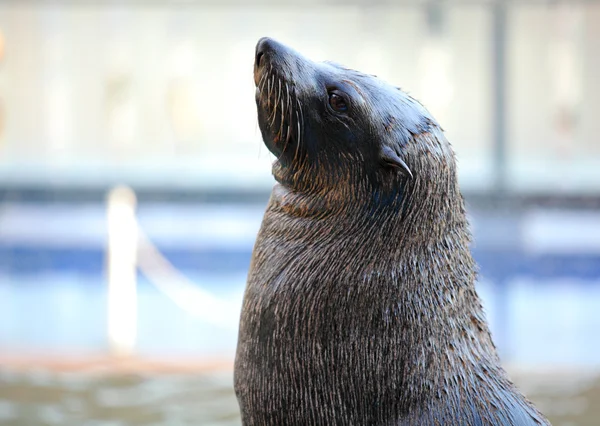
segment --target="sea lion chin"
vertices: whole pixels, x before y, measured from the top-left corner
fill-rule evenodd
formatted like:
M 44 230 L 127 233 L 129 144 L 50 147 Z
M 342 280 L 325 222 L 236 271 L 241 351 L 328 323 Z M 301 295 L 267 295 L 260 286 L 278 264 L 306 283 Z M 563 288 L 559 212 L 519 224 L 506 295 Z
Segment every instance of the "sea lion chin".
M 469 247 L 471 237 L 458 184 L 454 154 L 438 123 L 416 99 L 379 79 L 329 62 L 316 63 L 272 39 L 264 38 L 257 43 L 254 69 L 258 120 L 264 143 L 276 158 L 272 169 L 276 182 L 254 248 L 241 314 L 234 378 L 243 425 L 538 425 L 549 423 L 512 384 L 500 364 L 475 287 L 476 269 Z

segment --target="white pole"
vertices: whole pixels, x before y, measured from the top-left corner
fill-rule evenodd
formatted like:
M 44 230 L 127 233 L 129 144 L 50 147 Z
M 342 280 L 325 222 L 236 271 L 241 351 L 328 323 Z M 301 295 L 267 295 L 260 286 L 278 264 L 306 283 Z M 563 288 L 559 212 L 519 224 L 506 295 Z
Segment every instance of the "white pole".
M 136 272 L 138 229 L 135 213 L 136 205 L 136 196 L 132 189 L 127 187 L 116 187 L 109 192 L 107 202 L 108 242 L 108 322 L 107 327 L 109 346 L 112 354 L 119 356 L 128 356 L 132 354 L 135 348 L 137 329 L 137 303 Z

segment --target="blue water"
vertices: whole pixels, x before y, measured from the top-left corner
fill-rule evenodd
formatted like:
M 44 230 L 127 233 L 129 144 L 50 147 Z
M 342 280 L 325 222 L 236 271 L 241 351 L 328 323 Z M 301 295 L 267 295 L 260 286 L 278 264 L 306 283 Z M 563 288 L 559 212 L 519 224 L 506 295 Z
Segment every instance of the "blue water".
M 571 366 L 600 365 L 600 226 L 600 214 L 565 212 L 561 214 L 541 211 L 521 216 L 490 217 L 488 213 L 472 212 L 475 237 L 474 254 L 481 267 L 481 278 L 478 285 L 496 342 L 504 361 L 526 365 Z M 0 353 L 61 353 L 98 355 L 108 353 L 105 213 L 102 205 L 73 206 L 7 205 L 0 213 Z M 150 356 L 233 357 L 237 335 L 236 323 L 254 238 L 260 224 L 264 206 L 190 206 L 154 205 L 140 208 L 138 214 L 141 227 L 166 258 L 195 285 L 228 305 L 226 315 L 232 318 L 231 324 L 216 324 L 192 304 L 184 305 L 165 294 L 142 275 L 138 277 L 137 332 L 135 353 Z
M 479 289 L 499 350 L 507 361 L 523 364 L 572 365 L 600 365 L 600 312 L 600 283 L 563 280 L 537 282 L 529 279 L 517 279 L 500 288 L 490 282 L 480 282 Z M 108 352 L 106 332 L 107 316 L 107 287 L 102 277 L 94 276 L 58 274 L 0 278 L 0 298 L 3 308 L 0 312 L 0 348 L 4 351 L 23 353 L 68 353 L 96 355 Z M 138 288 L 138 328 L 137 353 L 149 356 L 232 356 L 237 336 L 235 328 L 215 325 L 184 309 L 141 276 Z M 232 316 L 237 314 L 235 307 L 241 302 L 245 275 L 235 275 L 218 279 L 190 275 L 191 279 L 224 300 L 232 301 Z

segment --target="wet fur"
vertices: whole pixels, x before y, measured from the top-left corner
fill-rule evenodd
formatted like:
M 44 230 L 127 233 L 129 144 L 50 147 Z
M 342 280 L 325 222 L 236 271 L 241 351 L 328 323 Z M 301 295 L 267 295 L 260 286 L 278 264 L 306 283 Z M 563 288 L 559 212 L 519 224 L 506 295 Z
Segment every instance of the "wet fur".
M 330 64 L 315 64 L 283 46 L 271 59 L 272 68 L 258 82 L 259 123 L 266 145 L 278 156 L 272 172 L 279 183 L 273 190 L 254 249 L 243 305 L 235 367 L 235 386 L 244 425 L 531 425 L 548 424 L 541 414 L 515 389 L 500 364 L 475 287 L 476 267 L 469 249 L 471 236 L 457 182 L 455 157 L 438 124 L 416 100 L 373 77 Z M 347 119 L 329 115 L 315 103 L 328 94 L 319 92 L 321 74 L 352 88 L 361 99 L 352 104 L 354 117 Z M 275 116 L 264 81 L 274 76 L 293 88 L 286 103 L 290 137 L 283 137 L 275 127 L 280 117 L 271 124 L 265 118 Z M 412 179 L 381 162 L 381 146 L 388 145 L 405 160 L 414 175 Z

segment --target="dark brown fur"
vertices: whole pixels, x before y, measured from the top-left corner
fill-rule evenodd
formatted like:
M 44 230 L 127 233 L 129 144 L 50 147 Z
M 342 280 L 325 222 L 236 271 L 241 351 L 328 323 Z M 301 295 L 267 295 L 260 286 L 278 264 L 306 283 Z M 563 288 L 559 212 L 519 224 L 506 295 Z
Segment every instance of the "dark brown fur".
M 273 170 L 277 180 L 255 245 L 243 304 L 235 369 L 235 386 L 244 425 L 531 425 L 548 424 L 541 414 L 515 389 L 500 364 L 475 287 L 476 267 L 469 250 L 470 233 L 457 181 L 454 154 L 436 122 L 414 99 L 370 76 L 328 64 L 315 64 L 269 39 L 270 58 L 262 58 L 266 71 L 257 70 L 259 120 L 266 144 L 278 157 Z M 361 89 L 351 103 L 353 116 L 344 117 L 335 137 L 328 134 L 337 121 L 317 104 L 319 80 L 349 80 Z M 281 99 L 282 110 L 273 112 L 272 92 L 262 83 L 274 74 L 293 90 Z M 380 159 L 383 145 L 392 147 L 411 169 L 413 179 Z M 276 116 L 271 126 L 266 115 Z

